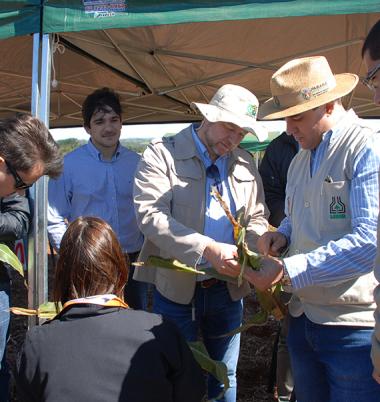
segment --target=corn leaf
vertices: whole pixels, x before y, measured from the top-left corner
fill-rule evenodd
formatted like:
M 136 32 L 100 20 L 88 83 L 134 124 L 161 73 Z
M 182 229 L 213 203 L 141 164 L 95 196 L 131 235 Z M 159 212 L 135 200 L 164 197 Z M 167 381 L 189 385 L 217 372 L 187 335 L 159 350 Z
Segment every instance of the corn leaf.
M 204 275 L 204 272 L 200 271 L 181 262 L 175 259 L 166 259 L 161 257 L 153 256 L 149 256 L 146 263 L 138 262 L 132 265 L 145 267 L 148 266 L 157 267 L 166 269 L 170 269 L 186 273 L 193 274 L 199 274 Z
M 248 320 L 240 326 L 222 335 L 220 335 L 214 338 L 230 337 L 245 331 L 250 328 L 256 326 L 261 326 L 266 324 L 269 316 L 268 312 L 262 309 L 256 313 Z
M 38 315 L 38 311 L 33 309 L 29 309 L 18 307 L 10 307 L 10 311 L 14 314 L 17 315 L 30 316 L 34 316 Z
M 246 230 L 244 227 L 239 226 L 238 229 L 237 234 L 238 232 L 236 244 L 238 247 L 242 245 L 245 240 Z
M 62 306 L 60 304 L 59 307 L 59 311 L 56 310 L 56 308 L 55 303 L 51 302 L 47 302 L 45 303 L 40 305 L 38 309 L 38 316 L 41 318 L 49 319 L 53 319 L 58 313 L 58 312 L 62 310 Z
M 215 399 L 218 400 L 222 397 L 225 392 L 229 387 L 229 381 L 227 371 L 227 366 L 222 362 L 211 359 L 209 355 L 203 342 L 187 342 L 192 352 L 195 359 L 202 368 L 204 370 L 215 377 L 218 381 L 224 385 L 224 389 L 222 393 Z
M 61 304 L 59 303 L 58 309 L 59 311 L 57 312 L 56 308 L 55 303 L 51 302 L 46 302 L 48 303 L 41 304 L 37 310 L 18 307 L 11 307 L 10 310 L 13 314 L 19 315 L 32 316 L 37 316 L 40 318 L 49 319 L 49 320 L 54 318 L 57 314 L 62 308 Z
M 244 251 L 247 255 L 249 260 L 249 264 L 254 270 L 258 270 L 260 269 L 260 265 L 261 259 L 260 255 L 248 249 Z
M 4 244 L 0 244 L 0 261 L 4 262 L 11 266 L 14 269 L 22 276 L 24 276 L 23 266 L 22 265 L 18 258 L 10 248 Z

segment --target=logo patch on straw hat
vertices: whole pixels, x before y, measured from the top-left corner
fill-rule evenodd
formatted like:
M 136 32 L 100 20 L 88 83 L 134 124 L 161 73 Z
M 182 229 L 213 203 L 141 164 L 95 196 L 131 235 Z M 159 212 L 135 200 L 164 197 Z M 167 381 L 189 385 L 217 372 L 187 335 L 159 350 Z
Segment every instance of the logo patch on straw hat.
M 309 88 L 305 88 L 301 90 L 301 96 L 304 98 L 302 99 L 309 100 L 311 98 L 312 94 L 311 89 Z
M 248 104 L 247 109 L 247 114 L 248 116 L 256 118 L 257 112 L 257 107 L 256 105 Z

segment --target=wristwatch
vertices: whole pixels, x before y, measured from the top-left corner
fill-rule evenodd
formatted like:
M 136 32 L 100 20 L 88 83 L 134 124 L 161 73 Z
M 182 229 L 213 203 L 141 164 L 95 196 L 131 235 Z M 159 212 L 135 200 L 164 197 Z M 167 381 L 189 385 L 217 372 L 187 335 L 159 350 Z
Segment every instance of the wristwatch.
M 285 265 L 283 265 L 283 275 L 280 281 L 281 285 L 286 286 L 291 286 L 291 280 L 287 271 L 285 267 Z

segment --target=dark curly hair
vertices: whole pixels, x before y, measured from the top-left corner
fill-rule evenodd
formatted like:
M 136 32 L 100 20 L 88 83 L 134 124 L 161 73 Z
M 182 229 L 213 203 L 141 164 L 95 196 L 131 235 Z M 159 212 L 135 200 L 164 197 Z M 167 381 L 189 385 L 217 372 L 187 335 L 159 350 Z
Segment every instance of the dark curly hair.
M 105 87 L 100 89 L 95 90 L 94 92 L 87 96 L 82 106 L 82 111 L 83 123 L 85 127 L 90 127 L 90 120 L 94 113 L 98 111 L 109 112 L 110 107 L 120 118 L 122 121 L 122 108 L 120 102 L 120 98 L 118 94 L 110 88 Z

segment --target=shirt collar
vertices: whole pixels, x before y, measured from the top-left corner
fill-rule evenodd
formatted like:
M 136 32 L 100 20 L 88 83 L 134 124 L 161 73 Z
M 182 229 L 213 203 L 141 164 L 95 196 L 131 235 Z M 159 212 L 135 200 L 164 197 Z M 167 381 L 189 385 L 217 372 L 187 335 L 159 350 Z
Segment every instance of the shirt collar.
M 88 141 L 87 146 L 90 153 L 93 157 L 101 161 L 104 161 L 101 153 L 92 142 L 91 137 Z M 118 145 L 114 154 L 112 157 L 111 162 L 117 160 L 120 155 L 121 151 L 121 145 L 119 141 L 118 144 Z
M 347 126 L 352 124 L 354 120 L 358 119 L 357 115 L 355 113 L 351 108 L 350 110 L 343 112 L 334 126 L 330 131 L 332 132 L 331 136 L 330 143 L 334 143 L 345 131 Z
M 334 143 L 345 131 L 347 124 L 351 124 L 353 120 L 357 118 L 357 116 L 354 111 L 351 109 L 348 111 L 343 112 L 336 123 L 331 129 L 327 131 L 322 134 L 322 139 L 319 145 L 314 149 L 310 151 L 313 155 L 322 144 L 327 142 L 329 145 Z

